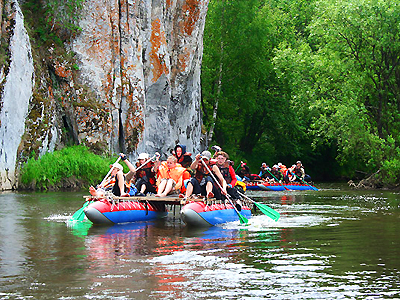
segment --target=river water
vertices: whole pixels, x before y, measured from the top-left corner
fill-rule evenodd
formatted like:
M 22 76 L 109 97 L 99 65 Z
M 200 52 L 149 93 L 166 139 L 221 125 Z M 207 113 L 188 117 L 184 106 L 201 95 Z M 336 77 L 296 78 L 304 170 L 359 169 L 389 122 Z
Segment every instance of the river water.
M 70 224 L 67 219 L 83 204 L 83 193 L 22 193 L 6 192 L 0 193 L 0 299 L 293 299 L 400 299 L 400 193 L 384 191 L 352 191 L 342 186 L 326 184 L 317 191 L 285 192 L 252 192 L 246 193 L 257 201 L 267 204 L 282 214 L 277 223 L 258 211 L 249 221 L 247 227 L 236 222 L 216 227 L 197 229 L 189 229 L 171 213 L 166 220 L 104 227 L 95 227 L 88 223 Z

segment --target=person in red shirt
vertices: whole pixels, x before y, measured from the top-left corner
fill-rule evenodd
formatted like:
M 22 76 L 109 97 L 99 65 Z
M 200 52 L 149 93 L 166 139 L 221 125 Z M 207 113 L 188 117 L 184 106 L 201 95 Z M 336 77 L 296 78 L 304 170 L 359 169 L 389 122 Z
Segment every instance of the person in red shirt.
M 215 155 L 217 161 L 216 165 L 219 169 L 221 173 L 227 184 L 227 193 L 234 199 L 238 199 L 241 197 L 240 196 L 237 191 L 234 187 L 236 184 L 237 180 L 235 172 L 229 161 L 229 156 L 226 152 L 222 151 L 218 151 Z

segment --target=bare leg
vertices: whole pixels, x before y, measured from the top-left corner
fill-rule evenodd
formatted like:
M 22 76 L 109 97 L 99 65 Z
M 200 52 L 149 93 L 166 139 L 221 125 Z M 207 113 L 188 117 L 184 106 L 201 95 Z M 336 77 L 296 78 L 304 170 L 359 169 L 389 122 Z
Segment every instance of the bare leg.
M 207 198 L 213 198 L 214 196 L 214 194 L 212 192 L 213 186 L 212 182 L 208 181 L 210 182 L 207 182 L 206 187 L 206 192 Z
M 172 179 L 168 179 L 166 182 L 165 188 L 163 192 L 160 195 L 160 197 L 165 197 L 172 191 L 174 182 Z
M 188 182 L 186 191 L 185 198 L 187 198 L 191 196 L 193 192 L 193 186 L 191 182 Z
M 167 181 L 168 180 L 162 180 L 159 185 L 158 188 L 157 194 L 155 196 L 157 197 L 161 197 L 161 195 L 164 191 L 166 187 Z

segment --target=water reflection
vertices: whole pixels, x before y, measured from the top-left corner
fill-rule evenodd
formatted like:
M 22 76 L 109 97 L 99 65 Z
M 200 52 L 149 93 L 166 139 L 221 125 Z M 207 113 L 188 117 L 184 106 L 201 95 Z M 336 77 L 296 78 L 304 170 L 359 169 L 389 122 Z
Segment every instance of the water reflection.
M 83 203 L 81 195 L 70 193 L 23 194 L 13 193 L 0 193 L 0 204 L 4 208 L 0 213 L 0 272 L 0 298 L 41 299 L 196 299 L 264 299 L 355 299 L 394 298 L 400 294 L 400 278 L 399 271 L 400 241 L 398 233 L 400 229 L 400 198 L 399 193 L 363 192 L 322 189 L 318 192 L 251 193 L 251 197 L 270 206 L 281 213 L 281 220 L 275 222 L 260 212 L 250 219 L 247 227 L 236 221 L 222 226 L 199 229 L 188 228 L 178 219 L 171 217 L 160 222 L 147 222 L 101 227 L 96 227 L 87 222 L 66 226 L 67 220 Z
M 27 235 L 22 225 L 28 208 L 23 204 L 22 200 L 23 196 L 20 196 L 14 193 L 2 193 L 0 196 L 0 204 L 2 208 L 0 211 L 0 247 L 1 251 L 0 264 L 0 272 L 2 275 L 1 279 L 4 280 L 5 278 L 14 277 L 23 274 L 27 262 L 25 250 L 26 249 L 24 245 L 27 239 Z

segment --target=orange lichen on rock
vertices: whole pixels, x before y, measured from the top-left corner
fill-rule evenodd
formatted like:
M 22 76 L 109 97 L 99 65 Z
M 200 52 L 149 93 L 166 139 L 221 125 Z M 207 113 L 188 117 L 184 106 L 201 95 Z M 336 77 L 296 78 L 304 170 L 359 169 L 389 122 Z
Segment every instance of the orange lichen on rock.
M 153 77 L 152 81 L 155 83 L 162 74 L 168 74 L 169 72 L 163 57 L 167 54 L 160 50 L 163 46 L 166 47 L 166 43 L 165 32 L 161 30 L 161 22 L 158 18 L 152 22 L 152 30 L 150 39 L 151 45 L 151 50 L 149 56 L 152 67 L 153 73 Z
M 55 70 L 55 74 L 60 77 L 65 78 L 72 76 L 72 72 L 71 70 L 66 68 L 65 66 L 60 64 L 57 62 L 56 61 L 54 66 Z
M 178 55 L 178 71 L 180 72 L 185 71 L 185 70 L 187 67 L 187 62 L 189 61 L 190 57 L 190 53 L 188 49 L 186 47 L 183 52 Z
M 200 5 L 200 0 L 186 0 L 186 2 L 182 7 L 183 21 L 183 25 L 182 29 L 185 34 L 190 35 L 191 35 L 193 31 L 196 26 L 197 21 L 199 20 L 201 8 Z

